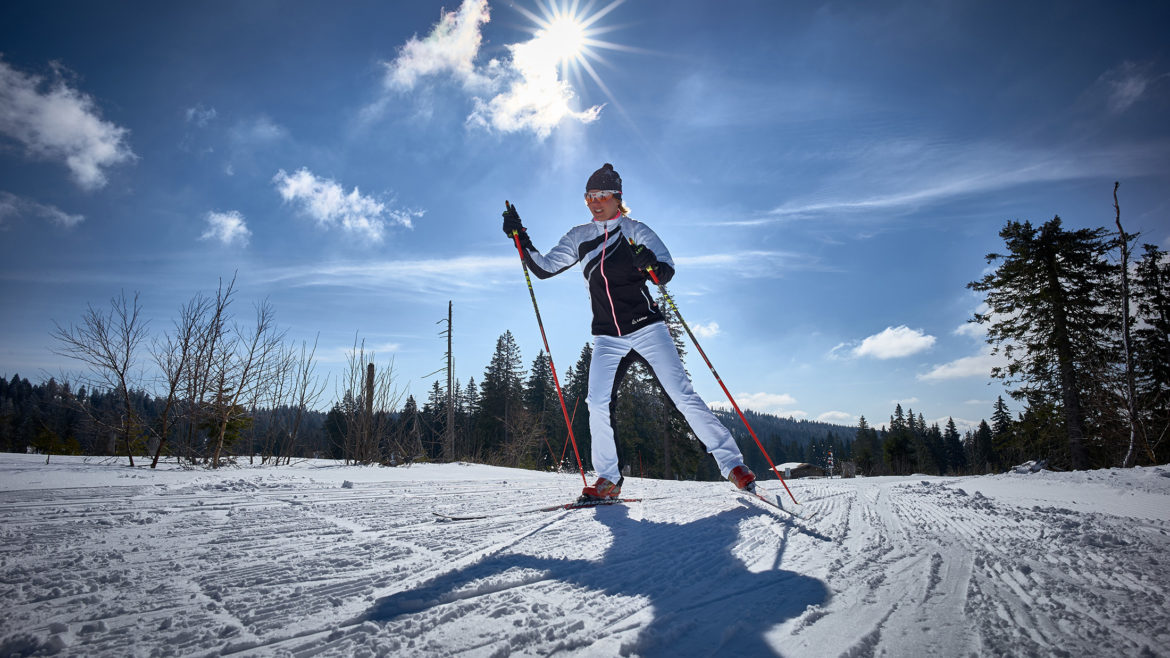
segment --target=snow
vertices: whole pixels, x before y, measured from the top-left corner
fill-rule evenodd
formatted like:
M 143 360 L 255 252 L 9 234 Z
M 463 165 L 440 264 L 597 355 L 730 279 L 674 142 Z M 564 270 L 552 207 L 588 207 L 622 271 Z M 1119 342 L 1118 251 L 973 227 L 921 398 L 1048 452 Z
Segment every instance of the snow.
M 129 467 L 122 461 L 0 454 L 0 597 L 0 655 L 519 656 L 767 656 L 1170 655 L 1170 467 L 949 478 L 922 476 L 790 481 L 808 520 L 786 520 L 733 493 L 726 484 L 627 479 L 623 493 L 644 502 L 602 508 L 522 514 L 510 513 L 573 499 L 581 487 L 580 475 L 529 472 L 466 464 L 418 465 L 406 468 L 350 467 L 317 460 L 279 467 L 239 466 L 219 470 Z M 442 521 L 431 512 L 509 512 L 474 521 Z

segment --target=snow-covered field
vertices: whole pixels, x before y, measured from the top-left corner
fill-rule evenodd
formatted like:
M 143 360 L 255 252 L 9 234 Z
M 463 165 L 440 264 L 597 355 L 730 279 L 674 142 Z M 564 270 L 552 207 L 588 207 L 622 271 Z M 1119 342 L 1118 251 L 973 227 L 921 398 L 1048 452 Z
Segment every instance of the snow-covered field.
M 140 655 L 683 656 L 1170 655 L 1170 467 L 952 478 L 926 476 L 794 481 L 791 488 L 813 517 L 804 528 L 757 507 L 720 484 L 627 479 L 624 493 L 645 502 L 605 508 L 499 516 L 472 521 L 442 521 L 431 513 L 520 510 L 575 498 L 581 486 L 580 475 L 546 474 L 462 464 L 367 469 L 312 461 L 285 467 L 230 467 L 218 471 L 139 468 L 91 459 L 0 454 L 0 655 Z

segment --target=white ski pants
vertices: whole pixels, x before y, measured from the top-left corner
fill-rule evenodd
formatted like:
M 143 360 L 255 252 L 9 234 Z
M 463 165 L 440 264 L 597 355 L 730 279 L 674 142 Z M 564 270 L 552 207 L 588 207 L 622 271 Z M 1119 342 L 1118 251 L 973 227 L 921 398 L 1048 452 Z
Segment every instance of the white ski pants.
M 657 322 L 627 335 L 619 337 L 595 335 L 590 369 L 587 404 L 590 412 L 591 454 L 593 467 L 599 476 L 616 483 L 620 479 L 619 462 L 611 418 L 611 401 L 615 386 L 615 377 L 622 359 L 633 350 L 646 361 L 666 392 L 710 454 L 715 458 L 724 478 L 734 467 L 743 463 L 743 457 L 731 434 L 714 415 L 693 388 L 665 322 Z

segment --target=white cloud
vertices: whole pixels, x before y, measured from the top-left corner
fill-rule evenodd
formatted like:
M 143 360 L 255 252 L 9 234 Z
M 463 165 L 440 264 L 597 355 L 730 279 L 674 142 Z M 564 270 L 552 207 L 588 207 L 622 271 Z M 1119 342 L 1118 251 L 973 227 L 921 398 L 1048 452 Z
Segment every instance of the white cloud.
M 705 325 L 698 323 L 690 326 L 691 330 L 698 338 L 710 338 L 720 334 L 720 328 L 717 322 L 713 321 Z
M 985 351 L 977 355 L 964 357 L 936 366 L 926 373 L 918 375 L 917 379 L 924 381 L 940 381 L 964 378 L 979 377 L 989 378 L 993 367 L 1003 366 L 1007 363 L 1002 356 L 996 356 Z
M 86 218 L 82 215 L 75 215 L 67 213 L 54 206 L 42 204 L 7 192 L 0 192 L 0 229 L 4 226 L 10 217 L 29 216 L 41 217 L 65 228 L 71 228 L 81 223 Z
M 925 334 L 920 330 L 915 330 L 904 325 L 897 327 L 889 327 L 877 334 L 867 337 L 856 347 L 851 351 L 854 357 L 871 357 L 883 360 L 908 356 L 930 349 L 936 341 L 935 337 Z
M 386 64 L 385 86 L 388 90 L 402 92 L 412 90 L 424 77 L 449 76 L 471 94 L 472 110 L 467 119 L 467 124 L 507 132 L 531 131 L 543 139 L 566 118 L 588 124 L 598 119 L 602 106 L 594 106 L 578 112 L 570 106 L 576 95 L 570 85 L 560 78 L 557 57 L 550 56 L 550 42 L 557 37 L 552 31 L 539 31 L 528 41 L 505 45 L 511 56 L 503 60 L 493 59 L 482 65 L 477 64 L 482 38 L 481 27 L 490 21 L 487 0 L 464 0 L 457 11 L 443 13 L 439 22 L 425 38 L 413 37 L 403 45 L 396 59 Z M 387 104 L 384 98 L 366 110 L 367 116 L 381 111 Z
M 487 0 L 465 0 L 457 11 L 443 13 L 439 22 L 425 39 L 413 37 L 403 45 L 397 58 L 386 64 L 387 71 L 385 81 L 388 87 L 406 90 L 412 89 L 421 77 L 443 74 L 449 74 L 466 85 L 477 86 L 484 83 L 483 77 L 477 72 L 475 63 L 482 40 L 481 25 L 491 21 Z
M 987 334 L 987 324 L 972 322 L 967 322 L 955 329 L 953 333 L 956 335 L 963 336 L 981 341 L 984 340 Z M 981 310 L 980 313 L 985 313 L 985 310 Z
M 735 395 L 736 402 L 741 409 L 748 409 L 758 412 L 784 416 L 803 417 L 807 416 L 806 412 L 788 409 L 797 403 L 796 399 L 788 394 L 778 394 L 761 392 L 755 393 L 741 393 Z M 723 409 L 732 410 L 730 403 L 721 401 L 711 402 L 710 406 Z
M 817 416 L 816 420 L 822 422 L 834 424 L 853 425 L 857 424 L 857 416 L 846 412 L 838 411 L 828 411 Z
M 304 168 L 290 175 L 281 169 L 272 180 L 284 200 L 298 205 L 323 228 L 339 227 L 345 231 L 380 243 L 389 224 L 412 228 L 412 220 L 423 215 L 423 211 L 390 209 L 383 203 L 372 197 L 362 195 L 356 186 L 349 194 L 335 181 L 318 177 Z
M 107 184 L 105 169 L 136 158 L 125 140 L 128 130 L 101 119 L 91 97 L 69 86 L 61 78 L 48 84 L 42 77 L 21 73 L 0 60 L 0 132 L 21 143 L 31 157 L 65 163 L 77 185 L 88 190 L 99 189 Z
M 208 227 L 200 238 L 204 240 L 214 239 L 226 246 L 237 244 L 241 246 L 247 246 L 251 234 L 241 213 L 237 211 L 230 211 L 226 212 L 209 212 L 206 216 Z
M 581 111 L 571 110 L 570 105 L 575 96 L 571 86 L 560 78 L 556 59 L 548 56 L 549 47 L 545 42 L 553 37 L 549 34 L 541 34 L 529 41 L 508 46 L 511 53 L 511 60 L 497 70 L 496 82 L 508 88 L 485 101 L 479 98 L 474 99 L 475 109 L 467 119 L 470 124 L 493 128 L 505 132 L 516 132 L 529 130 L 545 138 L 563 119 L 572 119 L 586 124 L 598 120 L 602 106 L 594 106 Z

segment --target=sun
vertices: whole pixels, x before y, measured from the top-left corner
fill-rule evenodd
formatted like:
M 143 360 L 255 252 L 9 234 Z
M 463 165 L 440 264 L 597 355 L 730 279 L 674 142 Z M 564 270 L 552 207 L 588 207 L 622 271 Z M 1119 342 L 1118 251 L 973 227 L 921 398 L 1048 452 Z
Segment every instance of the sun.
M 593 66 L 593 62 L 606 62 L 598 51 L 603 49 L 633 51 L 634 49 L 597 38 L 612 29 L 598 26 L 600 20 L 625 1 L 615 0 L 599 8 L 591 1 L 581 7 L 581 0 L 536 0 L 537 13 L 516 5 L 516 9 L 535 24 L 531 45 L 536 46 L 541 58 L 557 64 L 563 80 L 574 76 L 579 82 L 583 72 L 597 84 L 607 96 L 612 96 Z
M 562 63 L 566 61 L 575 61 L 582 57 L 587 44 L 586 28 L 580 20 L 565 13 L 554 18 L 548 25 L 537 32 L 536 37 L 545 43 L 550 56 Z

